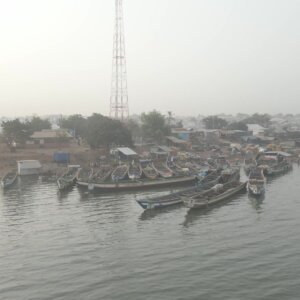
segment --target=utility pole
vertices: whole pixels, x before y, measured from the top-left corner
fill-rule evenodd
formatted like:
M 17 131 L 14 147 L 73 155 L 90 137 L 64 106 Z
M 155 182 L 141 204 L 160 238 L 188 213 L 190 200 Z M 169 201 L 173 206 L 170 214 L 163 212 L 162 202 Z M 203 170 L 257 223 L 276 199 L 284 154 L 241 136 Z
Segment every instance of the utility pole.
M 112 75 L 111 87 L 110 106 L 110 117 L 117 119 L 123 120 L 128 118 L 129 114 L 128 102 L 127 81 L 126 61 L 125 50 L 124 26 L 123 21 L 123 15 L 122 0 L 115 0 L 115 29 L 113 43 L 113 52 Z

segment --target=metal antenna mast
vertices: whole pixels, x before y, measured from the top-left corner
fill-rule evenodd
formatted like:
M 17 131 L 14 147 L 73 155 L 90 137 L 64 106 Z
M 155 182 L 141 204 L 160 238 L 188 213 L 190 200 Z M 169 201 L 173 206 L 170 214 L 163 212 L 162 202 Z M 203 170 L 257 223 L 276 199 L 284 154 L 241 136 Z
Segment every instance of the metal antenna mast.
M 128 102 L 127 81 L 126 63 L 125 50 L 125 43 L 124 32 L 123 17 L 122 0 L 115 0 L 115 30 L 113 44 L 113 53 L 112 76 L 111 88 L 110 107 L 110 117 L 123 120 L 129 116 Z

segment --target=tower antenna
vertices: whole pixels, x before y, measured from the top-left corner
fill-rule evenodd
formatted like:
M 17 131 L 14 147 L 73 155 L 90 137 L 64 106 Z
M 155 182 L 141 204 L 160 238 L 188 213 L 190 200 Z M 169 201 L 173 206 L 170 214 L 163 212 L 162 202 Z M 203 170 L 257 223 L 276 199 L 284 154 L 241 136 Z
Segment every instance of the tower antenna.
M 127 79 L 125 47 L 123 16 L 122 0 L 115 0 L 115 29 L 113 43 L 113 52 L 112 75 L 111 87 L 110 106 L 110 117 L 117 119 L 123 120 L 129 117 L 129 113 L 128 102 Z

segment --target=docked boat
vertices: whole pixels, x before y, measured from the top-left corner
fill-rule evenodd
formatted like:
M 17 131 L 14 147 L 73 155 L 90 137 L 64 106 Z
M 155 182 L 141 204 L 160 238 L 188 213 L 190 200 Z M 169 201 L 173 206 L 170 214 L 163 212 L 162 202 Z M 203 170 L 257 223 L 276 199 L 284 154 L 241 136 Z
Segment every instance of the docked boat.
M 3 176 L 3 178 L 1 180 L 1 187 L 4 189 L 6 189 L 13 185 L 16 181 L 17 180 L 17 176 L 18 176 L 17 172 L 10 172 Z
M 173 173 L 171 169 L 167 167 L 165 163 L 161 163 L 157 162 L 158 163 L 153 164 L 153 167 L 160 176 L 164 178 L 169 178 L 173 176 Z
M 81 168 L 77 173 L 77 175 L 76 180 L 79 181 L 89 181 L 91 178 L 93 174 L 93 169 L 91 168 Z
M 181 177 L 167 178 L 168 179 L 163 178 L 138 180 L 124 180 L 112 182 L 95 183 L 85 182 L 77 182 L 77 186 L 88 188 L 89 190 L 110 191 L 133 190 L 140 190 L 152 188 L 159 188 L 175 186 L 190 184 L 196 183 L 198 179 L 194 176 L 189 176 L 185 177 Z
M 238 181 L 240 180 L 240 168 L 236 167 L 234 168 L 229 168 L 222 170 L 221 171 L 221 176 L 220 183 L 224 183 Z
M 190 196 L 194 195 L 198 193 L 204 189 L 204 187 L 196 186 L 198 187 L 191 187 L 177 192 L 162 196 L 158 197 L 142 199 L 140 200 L 136 200 L 137 203 L 144 209 L 156 209 L 170 206 L 183 203 L 182 202 L 182 197 L 185 196 Z
M 190 174 L 191 173 L 189 169 L 188 168 L 184 168 L 180 166 L 174 162 L 172 161 L 168 161 L 167 164 L 167 166 L 172 172 L 175 176 L 186 176 Z
M 142 167 L 142 171 L 145 177 L 149 179 L 156 179 L 159 175 L 156 170 L 155 170 L 151 164 L 147 164 L 146 166 Z
M 254 196 L 259 196 L 265 193 L 265 186 L 266 180 L 262 168 L 255 168 L 254 170 L 253 168 L 249 175 L 249 179 L 247 185 L 247 189 L 248 193 L 253 195 Z
M 198 194 L 191 197 L 182 197 L 184 205 L 191 209 L 195 209 L 206 208 L 221 202 L 242 191 L 245 190 L 246 183 L 236 182 L 231 182 L 224 184 L 218 184 L 206 191 L 198 193 Z
M 140 164 L 134 163 L 133 163 L 129 166 L 128 171 L 128 178 L 134 180 L 139 179 L 143 176 L 142 175 L 143 172 L 141 167 Z
M 92 177 L 91 175 L 90 182 L 93 183 L 101 183 L 107 181 L 110 177 L 112 173 L 113 170 L 111 166 L 109 165 L 102 165 L 98 168 L 100 169 L 94 169 L 93 172 Z M 78 180 L 81 181 L 83 180 Z
M 248 175 L 249 175 L 252 169 L 256 168 L 257 164 L 255 159 L 253 158 L 247 158 L 249 159 L 245 159 L 244 162 L 244 170 L 247 176 Z
M 72 187 L 73 187 L 76 182 L 77 177 L 80 166 L 76 165 L 70 165 L 65 173 L 57 179 L 57 184 L 60 191 L 66 190 Z
M 111 178 L 113 182 L 117 182 L 121 180 L 124 180 L 128 174 L 128 169 L 129 169 L 128 165 L 124 164 L 122 165 L 120 165 L 114 169 L 111 175 Z
M 270 151 L 259 155 L 257 158 L 257 165 L 262 168 L 265 175 L 268 176 L 275 176 L 283 174 L 291 170 L 292 169 L 292 165 L 290 161 L 286 158 L 290 157 L 290 154 L 284 152 L 278 151 Z
M 227 182 L 236 181 L 237 176 L 236 172 L 232 172 L 230 177 L 226 174 L 222 174 L 221 170 L 209 170 L 205 177 L 199 180 L 197 186 L 192 187 L 173 193 L 164 196 L 149 198 L 141 199 L 136 202 L 144 209 L 154 209 L 166 207 L 168 206 L 181 204 L 183 201 L 183 197 L 191 197 L 198 194 L 202 191 L 207 190 L 211 188 L 220 182 L 224 182 L 229 181 Z

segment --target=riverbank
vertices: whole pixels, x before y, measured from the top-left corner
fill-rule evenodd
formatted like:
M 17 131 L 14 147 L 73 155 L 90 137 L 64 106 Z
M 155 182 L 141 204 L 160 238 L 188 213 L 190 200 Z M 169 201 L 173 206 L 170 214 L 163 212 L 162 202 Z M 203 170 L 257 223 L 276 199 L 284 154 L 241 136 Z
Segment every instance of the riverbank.
M 17 166 L 16 162 L 19 160 L 39 160 L 43 167 L 43 173 L 55 174 L 59 174 L 64 169 L 65 165 L 63 164 L 58 164 L 53 161 L 53 156 L 54 152 L 58 151 L 62 151 L 70 153 L 70 163 L 75 164 L 86 165 L 96 160 L 100 156 L 99 151 L 91 150 L 90 148 L 72 143 L 69 147 L 65 147 L 60 149 L 42 148 L 29 148 L 17 149 L 16 152 L 11 152 L 5 144 L 0 144 L 0 176 L 2 176 L 10 170 L 16 168 Z

